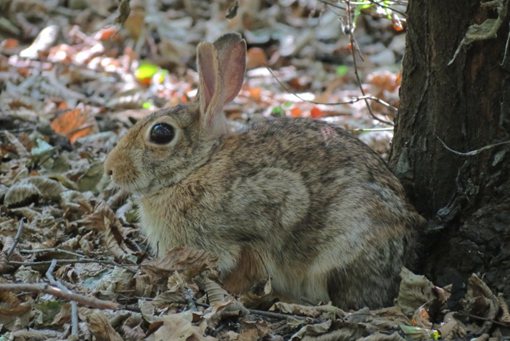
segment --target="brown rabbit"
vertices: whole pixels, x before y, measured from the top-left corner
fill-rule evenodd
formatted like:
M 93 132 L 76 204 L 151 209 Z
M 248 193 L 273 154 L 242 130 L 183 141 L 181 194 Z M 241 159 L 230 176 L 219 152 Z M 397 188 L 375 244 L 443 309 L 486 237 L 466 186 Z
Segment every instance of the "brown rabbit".
M 198 103 L 160 110 L 141 120 L 120 141 L 105 161 L 105 170 L 121 188 L 141 194 L 140 208 L 141 224 L 153 249 L 161 254 L 176 246 L 183 245 L 209 250 L 219 257 L 219 265 L 226 288 L 234 292 L 243 292 L 257 281 L 271 278 L 274 291 L 282 298 L 298 302 L 325 302 L 330 301 L 343 308 L 375 307 L 390 304 L 396 294 L 400 269 L 413 253 L 415 228 L 423 220 L 406 201 L 402 186 L 380 158 L 364 144 L 341 129 L 321 121 L 281 118 L 254 124 L 241 132 L 229 133 L 222 108 L 238 94 L 244 78 L 246 45 L 238 34 L 226 34 L 213 43 L 201 43 L 196 50 L 200 78 Z

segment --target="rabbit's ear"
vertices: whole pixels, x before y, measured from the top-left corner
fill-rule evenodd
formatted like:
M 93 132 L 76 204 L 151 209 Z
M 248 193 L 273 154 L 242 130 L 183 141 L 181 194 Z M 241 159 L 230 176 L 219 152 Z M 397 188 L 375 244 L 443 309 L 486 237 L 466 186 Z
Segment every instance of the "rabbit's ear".
M 201 123 L 203 131 L 212 136 L 217 136 L 227 132 L 226 122 L 222 110 L 224 105 L 234 99 L 237 95 L 243 83 L 246 61 L 246 44 L 239 34 L 231 33 L 219 38 L 214 44 L 206 43 L 201 43 L 197 49 L 197 61 L 199 72 L 199 94 Z

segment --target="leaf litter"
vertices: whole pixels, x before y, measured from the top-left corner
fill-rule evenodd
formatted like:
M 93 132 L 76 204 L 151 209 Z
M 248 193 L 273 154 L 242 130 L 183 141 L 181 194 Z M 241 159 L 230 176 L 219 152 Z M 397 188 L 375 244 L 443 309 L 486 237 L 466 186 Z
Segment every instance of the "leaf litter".
M 53 1 L 25 0 L 3 2 L 0 20 L 0 209 L 0 338 L 8 340 L 259 340 L 330 340 L 349 339 L 374 340 L 486 339 L 507 336 L 510 314 L 504 298 L 492 292 L 476 274 L 471 277 L 459 310 L 449 309 L 450 287 L 439 288 L 425 278 L 403 268 L 400 292 L 394 306 L 376 310 L 345 311 L 326 302 L 316 307 L 277 301 L 272 294 L 271 281 L 255 283 L 251 291 L 235 298 L 223 289 L 217 277 L 216 258 L 205 251 L 178 247 L 159 259 L 153 259 L 138 228 L 137 199 L 111 186 L 103 175 L 102 160 L 130 125 L 154 109 L 194 100 L 197 77 L 193 63 L 195 47 L 201 40 L 211 40 L 227 30 L 242 31 L 249 45 L 247 78 L 239 97 L 224 110 L 234 122 L 260 119 L 264 116 L 308 117 L 329 120 L 352 131 L 384 157 L 388 152 L 393 129 L 370 117 L 354 75 L 349 38 L 339 9 L 326 6 L 323 2 L 275 1 L 220 1 L 209 4 L 194 0 L 172 1 L 134 1 L 92 0 Z M 394 120 L 400 82 L 399 63 L 403 53 L 402 20 L 392 15 L 391 21 L 376 13 L 381 8 L 367 6 L 367 15 L 359 18 L 355 33 L 363 59 L 357 63 L 364 90 L 373 97 L 368 103 L 377 117 Z

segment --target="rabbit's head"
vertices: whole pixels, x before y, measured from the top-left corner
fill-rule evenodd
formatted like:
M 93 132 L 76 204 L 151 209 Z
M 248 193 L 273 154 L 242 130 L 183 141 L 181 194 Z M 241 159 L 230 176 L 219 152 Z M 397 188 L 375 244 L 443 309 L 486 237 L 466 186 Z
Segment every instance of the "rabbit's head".
M 110 175 L 116 184 L 130 192 L 151 193 L 179 181 L 206 162 L 222 136 L 228 132 L 225 116 L 222 111 L 224 105 L 236 97 L 242 85 L 245 70 L 246 44 L 239 34 L 229 33 L 221 37 L 212 44 L 205 42 L 197 46 L 197 63 L 199 75 L 199 92 L 197 101 L 189 105 L 179 105 L 173 108 L 160 110 L 137 122 L 121 140 L 108 156 L 105 162 L 105 172 Z

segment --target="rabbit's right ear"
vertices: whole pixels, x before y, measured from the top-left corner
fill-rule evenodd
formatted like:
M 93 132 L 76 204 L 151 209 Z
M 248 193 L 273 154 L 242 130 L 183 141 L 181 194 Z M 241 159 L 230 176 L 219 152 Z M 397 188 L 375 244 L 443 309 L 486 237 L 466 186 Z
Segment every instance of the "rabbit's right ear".
M 222 36 L 212 44 L 204 42 L 198 45 L 197 52 L 197 62 L 199 73 L 199 91 L 200 113 L 201 128 L 204 134 L 211 137 L 215 137 L 227 133 L 226 120 L 222 111 L 224 105 L 234 99 L 240 90 L 243 82 L 246 62 L 246 44 L 239 34 L 234 33 L 230 33 Z

